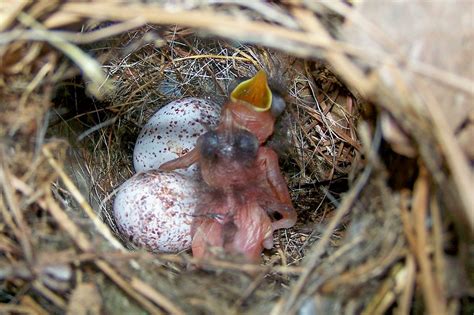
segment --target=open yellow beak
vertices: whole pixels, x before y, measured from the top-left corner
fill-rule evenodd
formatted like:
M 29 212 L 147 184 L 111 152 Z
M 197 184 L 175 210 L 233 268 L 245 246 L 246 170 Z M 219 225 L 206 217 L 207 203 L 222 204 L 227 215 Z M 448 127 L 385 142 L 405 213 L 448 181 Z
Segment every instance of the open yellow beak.
M 266 73 L 262 70 L 259 70 L 255 76 L 248 80 L 241 82 L 232 92 L 230 97 L 233 102 L 238 100 L 246 102 L 252 105 L 256 111 L 260 111 L 261 112 L 269 110 L 271 108 L 272 98 L 272 94 L 270 89 L 268 85 Z

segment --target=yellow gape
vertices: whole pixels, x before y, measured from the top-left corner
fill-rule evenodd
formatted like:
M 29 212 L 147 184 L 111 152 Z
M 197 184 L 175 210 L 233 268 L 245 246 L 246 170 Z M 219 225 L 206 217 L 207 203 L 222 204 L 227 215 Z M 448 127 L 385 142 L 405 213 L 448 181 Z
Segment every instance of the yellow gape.
M 230 96 L 232 101 L 243 101 L 252 105 L 255 110 L 261 112 L 269 110 L 271 108 L 272 100 L 272 93 L 268 85 L 266 73 L 262 70 L 259 70 L 255 76 L 248 80 L 241 82 L 232 92 Z

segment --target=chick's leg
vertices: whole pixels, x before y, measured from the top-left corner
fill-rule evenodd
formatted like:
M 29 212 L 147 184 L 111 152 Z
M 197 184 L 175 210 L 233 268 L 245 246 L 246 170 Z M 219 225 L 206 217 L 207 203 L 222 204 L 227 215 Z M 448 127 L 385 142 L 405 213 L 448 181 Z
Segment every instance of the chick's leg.
M 272 224 L 270 219 L 264 210 L 255 202 L 251 202 L 240 208 L 235 217 L 235 223 L 237 227 L 237 232 L 235 233 L 233 242 L 230 250 L 236 253 L 241 253 L 250 261 L 257 262 L 259 259 L 264 247 L 268 249 L 273 247 Z
M 193 235 L 192 244 L 192 252 L 194 257 L 200 259 L 207 257 L 212 255 L 212 248 L 222 248 L 223 244 L 222 225 L 214 220 L 210 219 L 205 219 L 207 220 L 202 220 L 200 224 L 196 227 Z

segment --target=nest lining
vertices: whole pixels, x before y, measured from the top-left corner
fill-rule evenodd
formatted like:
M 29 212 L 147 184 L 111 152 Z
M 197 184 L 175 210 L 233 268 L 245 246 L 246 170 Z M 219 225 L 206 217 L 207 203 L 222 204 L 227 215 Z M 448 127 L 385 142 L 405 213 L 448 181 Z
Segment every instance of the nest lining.
M 37 36 L 44 39 L 45 29 L 20 13 L 26 12 L 49 27 L 62 25 L 61 14 L 83 14 L 81 4 L 71 1 L 60 7 L 40 1 L 30 7 L 18 4 L 5 14 L 10 17 L 0 27 L 3 31 L 14 20 L 7 46 L 1 47 L 2 67 L 1 164 L 0 180 L 3 190 L 0 207 L 3 220 L 1 246 L 5 258 L 1 262 L 6 279 L 2 283 L 3 309 L 17 311 L 28 309 L 60 313 L 67 309 L 79 310 L 81 297 L 104 295 L 90 306 L 116 312 L 159 312 L 157 305 L 168 312 L 221 313 L 226 311 L 256 313 L 284 313 L 290 311 L 334 313 L 339 311 L 377 313 L 388 311 L 469 311 L 472 300 L 472 246 L 468 245 L 472 235 L 462 209 L 468 199 L 462 184 L 467 173 L 460 171 L 465 165 L 447 128 L 441 130 L 435 102 L 428 106 L 428 114 L 420 115 L 420 102 L 431 98 L 418 84 L 415 95 L 406 89 L 406 82 L 398 75 L 395 86 L 387 90 L 385 66 L 376 55 L 370 65 L 382 68 L 379 84 L 370 84 L 379 74 L 376 69 L 367 76 L 356 67 L 365 57 L 352 50 L 361 59 L 353 63 L 339 50 L 328 47 L 336 42 L 311 35 L 313 30 L 334 36 L 349 9 L 338 4 L 310 5 L 299 11 L 284 10 L 292 5 L 272 6 L 264 13 L 256 7 L 243 9 L 236 5 L 222 6 L 222 10 L 232 18 L 245 16 L 244 26 L 231 35 L 225 23 L 220 30 L 211 25 L 199 26 L 213 33 L 246 40 L 284 49 L 298 55 L 324 56 L 325 62 L 299 59 L 257 46 L 235 44 L 219 40 L 202 39 L 187 28 L 147 26 L 131 32 L 119 31 L 120 27 L 131 28 L 127 23 L 106 29 L 122 35 L 82 49 L 104 64 L 105 73 L 116 81 L 116 91 L 100 102 L 84 95 L 83 78 L 62 81 L 79 73 L 59 56 L 64 46 L 29 40 Z M 208 271 L 190 271 L 186 265 L 194 260 L 185 253 L 178 255 L 152 255 L 141 252 L 123 252 L 110 231 L 116 232 L 110 216 L 111 191 L 131 175 L 131 153 L 138 130 L 157 107 L 176 97 L 206 95 L 222 103 L 234 78 L 251 75 L 259 65 L 271 72 L 283 64 L 292 64 L 287 74 L 289 109 L 286 121 L 291 154 L 284 156 L 283 165 L 299 215 L 299 223 L 292 230 L 279 232 L 277 248 L 265 254 L 263 266 L 237 264 L 218 260 L 209 261 Z M 415 63 L 406 69 L 398 64 L 394 71 L 416 71 L 428 77 L 437 74 L 436 80 L 469 94 L 461 77 L 447 73 L 446 78 Z M 326 67 L 327 63 L 350 84 L 350 88 L 371 99 L 388 120 L 381 126 L 379 116 L 366 115 L 371 106 L 354 97 Z M 112 4 L 93 3 L 90 17 L 106 13 L 120 19 Z M 266 30 L 285 39 L 277 42 L 247 32 L 250 26 L 260 35 L 259 23 L 269 21 Z M 85 71 L 85 82 L 103 83 L 103 77 Z M 50 37 L 73 42 L 77 40 L 69 34 L 58 34 L 53 31 Z M 459 134 L 471 124 L 467 114 L 460 118 Z M 153 8 L 163 18 L 176 18 L 158 5 Z M 347 189 L 344 177 L 348 174 L 351 188 L 341 200 L 338 194 Z M 298 25 L 306 25 L 306 37 L 294 32 Z M 413 158 L 399 158 L 400 147 Z M 124 13 L 142 12 L 139 4 Z M 196 21 L 181 21 L 184 26 L 200 21 L 196 15 Z M 81 65 L 77 56 L 64 53 Z M 357 135 L 354 127 L 357 120 L 361 126 Z M 110 6 L 110 10 L 97 10 L 97 6 Z M 52 98 L 57 106 L 48 112 Z M 400 176 L 400 169 L 408 169 L 406 176 Z M 381 132 L 392 146 L 381 140 Z M 98 93 L 97 84 L 89 91 Z M 96 219 L 94 209 L 104 220 Z M 328 186 L 328 178 L 337 183 Z M 453 167 L 453 160 L 463 167 Z M 286 32 L 278 33 L 282 24 Z M 447 182 L 449 189 L 440 189 Z
M 239 78 L 252 76 L 256 70 L 255 63 L 273 75 L 283 75 L 285 79 L 295 81 L 287 90 L 288 107 L 297 109 L 288 112 L 277 126 L 277 139 L 269 141 L 284 155 L 283 161 L 290 183 L 294 188 L 297 201 L 315 208 L 313 196 L 308 199 L 301 198 L 306 190 L 312 183 L 328 181 L 337 176 L 342 177 L 347 174 L 356 149 L 349 145 L 344 149 L 343 140 L 330 128 L 338 128 L 339 134 L 352 128 L 354 124 L 351 120 L 358 116 L 350 117 L 341 105 L 331 99 L 328 93 L 336 94 L 336 99 L 341 93 L 331 85 L 320 92 L 320 97 L 328 113 L 326 121 L 314 119 L 324 109 L 313 109 L 310 104 L 310 81 L 302 71 L 302 62 L 257 47 L 239 46 L 235 48 L 223 41 L 202 40 L 183 30 L 184 36 L 176 30 L 166 46 L 156 47 L 148 45 L 122 57 L 123 51 L 135 43 L 122 39 L 115 52 L 109 49 L 106 53 L 119 55 L 120 59 L 115 56 L 104 66 L 117 83 L 117 93 L 106 99 L 102 109 L 110 113 L 91 125 L 98 125 L 105 121 L 114 121 L 113 127 L 99 130 L 81 141 L 87 143 L 84 147 L 93 152 L 85 153 L 87 177 L 93 178 L 92 191 L 100 190 L 94 203 L 101 206 L 101 214 L 117 235 L 119 234 L 111 217 L 111 193 L 122 182 L 133 174 L 130 164 L 134 141 L 140 128 L 159 107 L 176 98 L 192 96 L 209 98 L 217 103 L 222 103 L 229 93 L 229 88 Z M 308 246 L 307 235 L 297 232 L 295 236 L 285 235 L 286 241 L 282 243 L 285 252 L 292 252 L 295 257 L 291 260 L 301 260 L 300 239 Z M 141 37 L 148 37 L 149 28 L 137 31 Z M 235 60 L 236 54 L 248 56 L 243 59 Z M 299 63 L 301 68 L 295 71 L 289 69 Z M 317 200 L 319 206 L 324 206 L 324 198 Z M 134 38 L 138 37 L 135 33 L 124 36 Z M 94 120 L 95 112 L 86 114 Z M 327 156 L 314 163 L 320 155 Z M 314 84 L 312 94 L 319 88 Z M 286 59 L 293 63 L 282 64 Z M 85 130 L 91 128 L 83 123 Z M 116 173 L 117 165 L 121 171 Z M 311 223 L 302 221 L 307 225 Z
M 328 213 L 332 212 L 341 192 L 337 186 L 333 192 L 318 190 L 318 185 L 328 185 L 334 177 L 344 185 L 356 148 L 344 140 L 357 144 L 354 128 L 357 111 L 355 98 L 320 64 L 310 72 L 305 72 L 304 62 L 277 52 L 257 47 L 242 45 L 234 47 L 229 43 L 221 40 L 203 40 L 186 30 L 159 30 L 166 34 L 167 44 L 159 47 L 149 43 L 129 51 L 156 29 L 146 27 L 132 33 L 123 35 L 104 44 L 108 60 L 103 67 L 116 84 L 116 92 L 101 102 L 92 101 L 84 94 L 84 102 L 95 102 L 87 110 L 73 115 L 63 123 L 50 129 L 52 134 L 64 137 L 64 128 L 72 130 L 74 145 L 65 164 L 72 178 L 80 180 L 76 184 L 84 189 L 81 194 L 89 197 L 89 202 L 111 229 L 127 248 L 134 249 L 133 245 L 123 238 L 117 229 L 111 214 L 113 195 L 116 188 L 134 173 L 131 161 L 133 145 L 140 128 L 159 107 L 176 98 L 192 96 L 209 98 L 215 102 L 223 103 L 238 78 L 253 76 L 258 66 L 266 69 L 270 76 L 279 76 L 277 84 L 281 90 L 282 81 L 291 82 L 285 92 L 289 110 L 277 125 L 277 140 L 269 140 L 283 155 L 282 162 L 297 209 L 303 205 L 297 226 L 292 229 L 276 232 L 275 248 L 263 256 L 263 266 L 298 266 L 306 251 L 317 240 L 319 233 L 315 229 L 316 225 L 322 226 Z M 185 272 L 186 268 L 172 259 L 170 272 L 200 279 L 207 274 L 190 275 Z M 268 286 L 283 281 L 277 272 L 269 278 L 261 280 Z M 70 99 L 58 98 L 57 104 L 62 108 L 76 102 L 78 98 Z M 328 85 L 324 79 L 316 82 L 313 76 L 323 72 L 332 80 Z M 238 287 L 246 286 L 248 278 L 239 276 Z M 311 100 L 315 95 L 320 97 L 316 108 Z M 94 228 L 90 223 L 83 226 L 93 233 Z M 222 267 L 211 264 L 213 270 L 226 270 Z M 334 234 L 342 238 L 343 232 L 339 231 Z M 332 201 L 325 197 L 326 193 L 332 196 Z M 178 293 L 185 287 L 176 287 Z M 233 275 L 226 271 L 225 278 Z M 231 288 L 224 286 L 224 293 Z M 350 109 L 345 109 L 348 104 L 352 105 Z M 96 53 L 102 49 L 93 48 Z

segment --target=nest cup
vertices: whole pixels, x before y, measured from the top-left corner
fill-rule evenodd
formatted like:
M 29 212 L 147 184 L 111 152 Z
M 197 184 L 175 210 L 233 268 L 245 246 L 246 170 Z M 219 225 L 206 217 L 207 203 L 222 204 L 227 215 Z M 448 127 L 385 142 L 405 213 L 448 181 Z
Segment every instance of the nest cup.
M 279 4 L 259 2 L 253 5 L 221 4 L 167 4 L 124 3 L 125 9 L 111 3 L 66 1 L 63 6 L 42 1 L 32 4 L 14 4 L 15 10 L 0 10 L 0 55 L 1 121 L 0 134 L 1 234 L 0 243 L 1 289 L 0 309 L 9 312 L 67 313 L 139 313 L 206 314 L 369 313 L 472 312 L 473 257 L 472 230 L 465 176 L 472 173 L 472 153 L 466 144 L 474 120 L 465 102 L 473 99 L 466 86 L 473 77 L 456 67 L 430 68 L 434 60 L 417 61 L 411 64 L 392 58 L 393 47 L 370 28 L 361 27 L 349 13 L 357 10 L 363 19 L 374 20 L 370 7 L 351 1 L 334 4 Z M 263 252 L 261 265 L 240 263 L 232 257 L 217 257 L 200 264 L 204 269 L 191 268 L 196 262 L 188 252 L 173 254 L 150 253 L 135 247 L 118 232 L 111 210 L 117 187 L 134 174 L 132 159 L 133 147 L 141 128 L 159 108 L 173 100 L 188 97 L 202 97 L 222 105 L 238 82 L 254 75 L 261 68 L 268 74 L 272 90 L 284 98 L 287 108 L 277 123 L 274 136 L 266 143 L 277 151 L 299 220 L 293 228 L 274 232 L 274 248 Z M 431 87 L 433 76 L 444 96 L 455 99 L 453 115 L 443 117 Z M 383 24 L 382 32 L 391 33 L 400 44 L 411 40 L 397 36 Z M 387 6 L 387 14 L 398 11 L 397 6 Z M 428 8 L 414 5 L 411 9 L 425 12 Z
M 239 82 L 254 75 L 258 68 L 263 68 L 269 73 L 272 90 L 285 98 L 288 109 L 278 121 L 275 134 L 267 143 L 278 152 L 290 187 L 294 187 L 295 202 L 308 208 L 333 207 L 329 201 L 311 194 L 322 183 L 326 185 L 334 180 L 332 188 L 336 195 L 347 189 L 347 176 L 351 169 L 351 163 L 358 147 L 348 147 L 340 150 L 336 147 L 342 141 L 331 138 L 332 128 L 355 135 L 355 121 L 359 116 L 357 108 L 346 109 L 346 104 L 356 100 L 341 83 L 321 64 L 313 70 L 315 74 L 322 72 L 333 80 L 333 85 L 315 81 L 312 75 L 308 78 L 304 71 L 303 61 L 285 54 L 255 46 L 245 45 L 234 45 L 223 40 L 203 39 L 185 30 L 162 29 L 167 39 L 166 45 L 145 44 L 132 52 L 127 51 L 135 45 L 128 38 L 140 39 L 157 30 L 146 27 L 111 41 L 115 48 L 107 48 L 110 60 L 103 66 L 114 79 L 117 91 L 96 105 L 105 110 L 105 115 L 96 115 L 96 111 L 76 114 L 73 119 L 79 120 L 86 115 L 89 122 L 80 121 L 76 132 L 80 141 L 73 150 L 86 165 L 82 168 L 71 167 L 71 171 L 89 170 L 79 176 L 91 180 L 83 194 L 89 196 L 98 213 L 127 247 L 135 247 L 118 232 L 111 213 L 113 197 L 116 188 L 134 173 L 131 155 L 136 138 L 141 128 L 160 107 L 174 100 L 189 97 L 197 97 L 210 100 L 218 107 L 229 99 L 230 92 Z M 308 230 L 291 235 L 286 234 L 281 246 L 288 261 L 297 262 L 304 256 L 303 243 L 305 247 L 311 244 Z M 302 224 L 315 224 L 319 215 L 317 210 L 303 215 Z M 324 109 L 328 110 L 326 125 L 322 124 L 313 130 L 317 122 L 313 117 Z M 316 109 L 311 104 L 311 86 L 317 91 L 322 102 Z M 316 160 L 310 156 L 316 149 L 323 153 Z M 265 259 L 270 260 L 274 253 L 266 253 Z M 111 124 L 96 130 L 105 121 Z M 95 102 L 84 95 L 84 102 Z M 335 160 L 333 155 L 344 157 Z M 60 102 L 62 107 L 68 100 Z M 330 99 L 333 104 L 326 106 Z
M 134 174 L 132 159 L 133 148 L 140 129 L 159 108 L 173 100 L 188 97 L 198 97 L 208 99 L 217 104 L 222 104 L 229 98 L 230 92 L 239 82 L 254 75 L 262 67 L 268 74 L 272 90 L 282 96 L 287 104 L 287 109 L 277 123 L 275 135 L 267 142 L 279 152 L 283 171 L 288 182 L 296 207 L 302 209 L 297 228 L 275 232 L 275 248 L 265 252 L 262 258 L 263 264 L 272 270 L 272 265 L 298 266 L 308 249 L 315 241 L 320 232 L 311 229 L 325 219 L 323 213 L 332 212 L 335 207 L 318 187 L 330 187 L 335 199 L 347 188 L 347 176 L 351 169 L 351 163 L 357 152 L 356 147 L 336 147 L 343 142 L 331 138 L 332 128 L 337 128 L 355 137 L 355 121 L 359 116 L 356 106 L 347 110 L 346 105 L 357 101 L 322 63 L 312 64 L 312 73 L 305 73 L 304 61 L 277 51 L 256 46 L 231 43 L 225 40 L 204 39 L 186 29 L 144 27 L 98 43 L 90 48 L 97 56 L 106 59 L 103 68 L 114 84 L 114 91 L 99 101 L 91 96 L 79 77 L 63 82 L 55 94 L 54 121 L 48 128 L 48 136 L 70 139 L 64 162 L 64 171 L 97 215 L 106 225 L 101 226 L 102 230 L 109 228 L 119 243 L 104 241 L 104 233 L 98 232 L 96 225 L 84 218 L 82 227 L 91 234 L 93 239 L 109 250 L 125 247 L 130 250 L 137 250 L 155 263 L 161 260 L 144 254 L 118 231 L 112 215 L 112 205 L 117 187 Z M 176 277 L 195 278 L 197 282 L 205 278 L 214 283 L 215 273 L 188 272 L 185 264 L 179 263 L 179 259 L 190 260 L 189 253 L 182 253 L 181 256 L 162 255 L 165 266 L 161 274 L 171 273 Z M 210 264 L 209 270 L 223 272 L 222 278 L 235 278 L 230 285 L 219 283 L 224 292 L 249 285 L 248 269 L 234 266 L 230 269 L 223 268 L 218 260 Z M 72 195 L 66 193 L 60 199 L 69 203 L 75 219 L 79 220 L 83 211 Z M 169 283 L 164 286 L 178 297 L 188 290 L 189 283 L 181 284 Z M 327 111 L 325 124 L 318 125 L 314 115 L 322 115 L 323 108 Z M 143 42 L 144 38 L 156 38 L 158 32 L 165 40 L 159 45 L 155 42 Z M 264 285 L 273 285 L 282 280 L 276 275 Z M 315 90 L 322 102 L 315 108 L 313 96 Z M 331 83 L 314 77 L 319 73 L 332 79 Z M 158 281 L 159 277 L 154 271 L 145 269 L 147 274 Z M 215 312 L 215 304 L 205 306 Z M 236 298 L 229 291 L 227 299 Z M 315 156 L 317 150 L 325 153 Z M 253 271 L 257 266 L 247 266 Z M 342 158 L 334 159 L 335 154 Z

